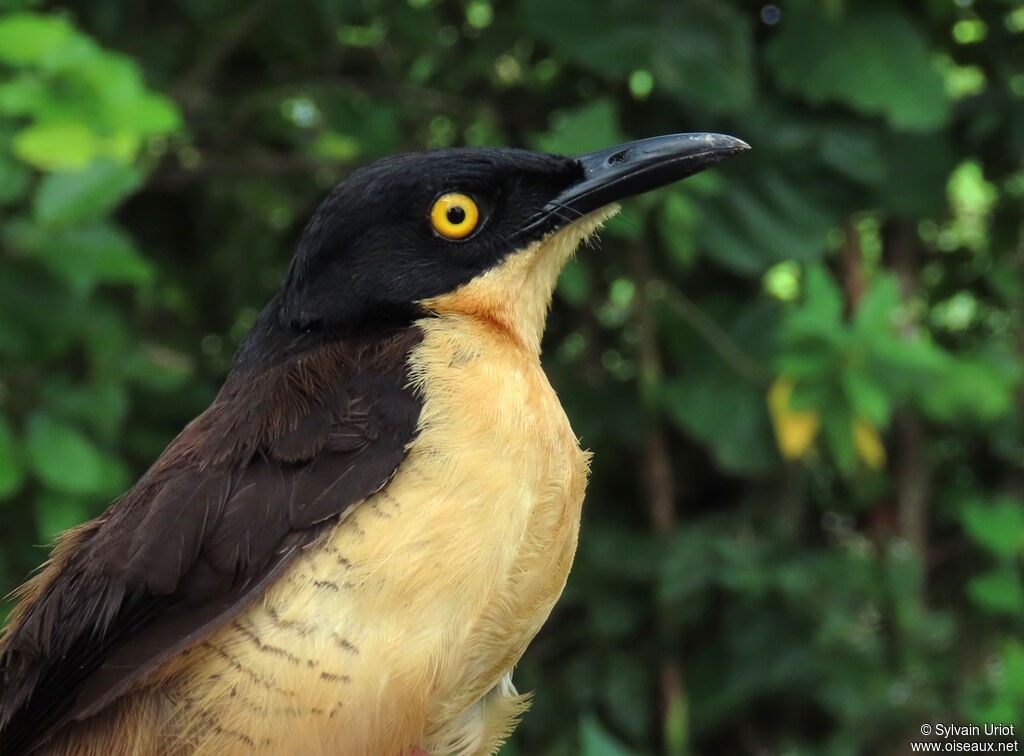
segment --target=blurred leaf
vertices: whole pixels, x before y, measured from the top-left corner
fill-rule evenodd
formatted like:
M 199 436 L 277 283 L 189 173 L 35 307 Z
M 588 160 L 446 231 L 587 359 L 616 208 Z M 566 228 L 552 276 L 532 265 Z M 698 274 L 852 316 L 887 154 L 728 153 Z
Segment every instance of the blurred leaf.
M 589 716 L 580 720 L 580 734 L 581 756 L 629 756 L 630 752 L 619 743 L 606 731 L 602 727 L 596 718 Z
M 961 520 L 966 530 L 973 540 L 997 556 L 1009 559 L 1024 552 L 1024 502 L 1006 495 L 988 503 L 976 500 L 965 502 L 960 509 Z
M 718 583 L 722 572 L 722 561 L 717 546 L 725 536 L 716 525 L 718 523 L 696 522 L 693 527 L 673 533 L 666 547 L 657 585 L 659 602 L 671 610 L 671 614 L 681 626 L 700 617 L 702 599 L 709 594 L 709 589 Z
M 35 64 L 42 63 L 66 49 L 75 32 L 65 20 L 57 16 L 28 13 L 13 13 L 6 16 L 0 16 L 0 60 L 16 65 Z
M 804 305 L 808 319 L 814 319 L 827 324 L 840 322 L 842 314 L 842 294 L 832 278 L 820 264 L 808 268 L 805 275 L 805 298 Z
M 125 377 L 137 383 L 146 389 L 160 393 L 166 393 L 182 388 L 195 373 L 195 366 L 190 356 L 157 344 L 144 343 L 139 350 L 123 356 L 122 368 Z
M 893 327 L 893 315 L 900 302 L 899 285 L 894 275 L 883 275 L 875 278 L 870 285 L 858 304 L 854 317 L 854 328 L 866 335 L 891 332 Z
M 574 306 L 579 307 L 587 302 L 591 286 L 591 279 L 589 268 L 573 258 L 564 267 L 558 279 L 557 292 L 565 301 Z
M 864 364 L 875 382 L 885 385 L 891 394 L 898 396 L 909 396 L 924 395 L 934 390 L 939 383 L 939 378 L 945 375 L 949 364 L 950 356 L 928 339 L 926 334 L 920 331 L 903 336 L 891 328 L 879 331 L 862 331 L 855 335 L 856 340 L 846 346 L 848 350 L 846 357 L 856 365 Z
M 1015 265 L 1012 260 L 993 260 L 993 268 L 987 277 L 988 285 L 992 287 L 995 292 L 1007 302 L 1013 302 L 1024 301 L 1024 276 L 1018 275 L 1019 265 Z
M 834 370 L 836 350 L 826 347 L 819 343 L 793 345 L 777 356 L 775 361 L 780 373 L 802 381 L 796 385 L 790 401 L 795 409 L 808 409 L 823 406 L 828 389 L 819 382 Z
M 759 246 L 751 244 L 749 238 L 745 237 L 733 219 L 729 218 L 716 219 L 712 216 L 701 230 L 701 249 L 706 251 L 706 255 L 718 265 L 746 275 L 759 275 L 774 262 L 772 258 L 764 254 Z
M 18 492 L 21 487 L 24 478 L 22 466 L 17 445 L 6 418 L 0 414 L 0 500 L 6 499 Z
M 93 130 L 83 123 L 75 122 L 63 123 L 40 123 L 29 126 L 18 133 L 14 139 L 14 150 L 16 157 L 43 171 L 78 170 L 85 168 L 100 152 L 100 142 Z
M 603 640 L 621 642 L 637 631 L 642 617 L 641 602 L 635 597 L 613 592 L 603 594 L 593 594 L 588 604 L 587 619 L 587 628 L 591 638 L 596 641 Z
M 181 116 L 175 103 L 164 95 L 152 92 L 141 92 L 122 108 L 118 110 L 118 125 L 142 136 L 153 136 L 169 134 L 181 127 Z
M 57 491 L 73 494 L 109 494 L 117 492 L 124 483 L 123 471 L 116 471 L 98 448 L 77 429 L 38 412 L 29 419 L 26 447 L 32 470 L 45 485 Z
M 698 0 L 685 3 L 670 3 L 653 20 L 653 29 L 662 33 L 655 38 L 663 42 L 651 52 L 651 66 L 656 86 L 715 112 L 735 112 L 750 105 L 755 91 L 755 75 L 749 15 L 724 3 L 711 0 Z
M 95 96 L 94 115 L 96 124 L 106 132 L 122 131 L 141 136 L 151 136 L 171 132 L 180 125 L 180 118 L 173 102 L 163 95 L 147 91 L 138 65 L 128 57 L 116 52 L 103 50 L 79 62 L 67 75 L 88 89 Z
M 890 398 L 882 387 L 873 381 L 861 371 L 850 369 L 842 374 L 841 379 L 845 395 L 854 414 L 863 417 L 867 424 L 874 427 L 885 427 L 888 423 L 891 407 Z
M 23 73 L 0 83 L 0 112 L 15 116 L 55 113 L 62 113 L 62 103 L 56 97 L 45 77 L 41 76 L 33 70 L 31 73 Z
M 842 472 L 849 473 L 855 469 L 859 455 L 853 431 L 852 419 L 848 412 L 833 409 L 832 411 L 823 411 L 823 424 L 824 436 L 827 441 L 829 449 L 834 457 L 837 465 Z
M 651 547 L 649 535 L 645 532 L 637 532 L 611 524 L 594 522 L 586 543 L 581 544 L 581 557 L 591 560 L 593 570 L 602 571 L 602 581 L 613 578 L 638 582 L 647 582 L 656 573 L 658 566 L 658 552 Z M 613 554 L 629 553 L 634 555 L 628 564 L 609 560 Z
M 747 19 L 726 4 L 697 0 L 686 4 L 630 0 L 626 2 L 594 4 L 582 12 L 573 4 L 526 0 L 519 5 L 519 19 L 524 29 L 549 43 L 561 54 L 593 71 L 625 77 L 637 69 L 651 70 L 655 85 L 714 110 L 729 111 L 746 106 L 753 94 L 753 65 Z
M 0 207 L 11 204 L 20 200 L 29 186 L 30 180 L 28 172 L 20 165 L 0 153 Z
M 143 138 L 170 133 L 181 125 L 176 105 L 165 96 L 146 90 L 138 64 L 124 54 L 103 50 L 85 36 L 78 33 L 61 17 L 30 14 L 15 14 L 0 18 L 0 44 L 8 58 L 33 67 L 0 85 L 0 112 L 34 118 L 16 134 L 12 143 L 16 157 L 43 171 L 84 169 L 98 155 L 126 164 L 135 159 Z
M 82 311 L 62 287 L 54 286 L 52 279 L 34 266 L 17 264 L 0 256 L 0 323 L 18 323 L 18 328 L 0 328 L 0 351 L 11 364 L 51 359 L 61 354 L 68 346 L 81 324 Z
M 151 264 L 140 256 L 131 238 L 118 227 L 101 223 L 72 228 L 50 228 L 33 226 L 26 223 L 12 223 L 7 230 L 5 241 L 42 261 L 47 268 L 65 280 L 79 293 L 86 293 L 98 282 L 143 284 L 152 281 L 153 273 Z
M 780 376 L 770 386 L 767 397 L 768 407 L 773 423 L 779 448 L 783 456 L 788 459 L 799 459 L 804 455 L 816 437 L 820 423 L 816 413 L 809 411 L 798 411 L 790 408 L 790 397 L 793 391 L 793 380 Z
M 999 614 L 1024 615 L 1024 589 L 1019 572 L 1008 567 L 1002 567 L 990 571 L 971 579 L 968 584 L 968 593 L 974 602 L 987 611 Z
M 887 176 L 887 164 L 881 151 L 877 135 L 859 126 L 844 124 L 830 124 L 821 137 L 821 157 L 824 162 L 839 171 L 862 183 L 873 185 L 881 183 Z
M 668 193 L 658 218 L 661 236 L 672 255 L 672 259 L 684 268 L 693 264 L 696 258 L 697 250 L 695 239 L 701 220 L 701 213 L 697 204 L 681 190 Z
M 646 665 L 637 664 L 635 659 L 624 656 L 616 655 L 611 658 L 605 670 L 605 679 L 602 688 L 605 706 L 610 722 L 617 730 L 633 740 L 642 739 L 652 714 L 651 699 L 651 692 L 654 688 L 649 669 Z
M 825 243 L 827 231 L 833 224 L 829 212 L 796 188 L 792 179 L 775 171 L 763 171 L 757 180 L 735 182 L 721 195 L 701 203 L 702 216 L 705 220 L 701 227 L 700 248 L 711 260 L 743 274 L 760 276 L 774 263 L 784 260 L 815 261 L 821 258 L 827 249 Z
M 95 514 L 94 509 L 81 497 L 53 491 L 44 491 L 36 497 L 34 502 L 38 520 L 38 538 L 45 543 L 49 543 L 59 534 L 87 520 Z
M 604 223 L 601 233 L 601 238 L 618 239 L 626 241 L 638 241 L 644 234 L 645 224 L 644 220 L 645 214 L 637 208 L 638 204 L 642 207 L 644 203 L 641 198 L 636 202 L 628 202 L 625 206 L 621 206 L 617 212 Z
M 877 430 L 872 424 L 861 418 L 854 418 L 852 425 L 852 433 L 855 447 L 858 456 L 870 469 L 877 470 L 885 467 L 886 457 L 885 447 Z
M 573 155 L 625 142 L 627 138 L 619 128 L 617 114 L 614 104 L 610 98 L 598 98 L 588 104 L 571 111 L 564 111 L 556 115 L 552 123 L 552 127 L 547 133 L 539 135 L 534 139 L 537 149 L 557 154 Z
M 526 0 L 519 5 L 519 18 L 525 29 L 556 46 L 567 56 L 599 70 L 624 75 L 645 65 L 651 45 L 650 29 L 635 13 L 641 8 L 635 2 L 597 5 L 588 13 L 579 13 L 572 4 L 544 2 L 540 0 Z
M 887 177 L 877 187 L 878 197 L 877 202 L 893 215 L 911 218 L 917 218 L 932 215 L 939 216 L 944 213 L 947 201 L 945 194 L 946 183 L 956 164 L 956 153 L 949 134 L 944 131 L 933 134 L 911 134 L 887 133 L 881 141 L 881 148 L 887 168 Z
M 41 403 L 63 418 L 86 423 L 103 440 L 115 441 L 119 430 L 129 408 L 129 399 L 124 385 L 109 377 L 105 380 L 85 384 L 71 381 L 64 376 L 54 376 L 48 378 L 41 388 Z
M 349 135 L 331 130 L 319 133 L 310 148 L 311 154 L 319 159 L 343 161 L 350 161 L 359 156 L 361 149 L 358 141 Z
M 844 348 L 842 311 L 843 303 L 842 293 L 828 272 L 820 265 L 812 265 L 805 272 L 803 297 L 799 307 L 787 312 L 782 329 L 782 336 L 787 348 L 786 358 L 789 351 L 803 351 L 813 362 L 805 367 L 812 370 L 816 368 L 817 362 L 823 359 L 822 370 L 830 365 L 834 354 Z M 796 370 L 789 366 L 784 372 L 792 372 L 795 377 L 806 374 L 807 370 Z
M 82 170 L 54 173 L 44 177 L 37 190 L 34 202 L 34 214 L 39 223 L 54 225 L 69 225 L 107 214 L 126 196 L 136 190 L 142 182 L 142 173 L 136 168 L 120 165 L 108 159 L 97 159 Z
M 1002 659 L 1004 667 L 1003 679 L 1005 683 L 1006 692 L 1017 705 L 1019 712 L 1024 712 L 1024 676 L 1024 643 L 1011 637 L 1005 643 L 1002 650 Z
M 684 431 L 709 448 L 716 462 L 722 470 L 744 475 L 753 475 L 766 472 L 776 466 L 778 460 L 771 449 L 769 423 L 760 388 L 738 379 L 715 374 L 667 382 L 664 398 L 669 417 Z
M 1003 416 L 1013 409 L 1013 388 L 1017 378 L 986 359 L 964 355 L 954 358 L 944 355 L 941 365 L 942 371 L 934 374 L 929 381 L 915 397 L 916 402 L 926 414 L 933 418 L 946 421 L 952 421 L 962 417 L 976 417 L 982 420 L 991 420 Z
M 727 613 L 725 630 L 716 633 L 714 641 L 692 660 L 687 673 L 695 737 L 733 719 L 748 705 L 790 692 L 807 690 L 819 670 L 823 674 L 825 667 L 821 660 L 815 658 L 815 651 L 798 619 L 789 613 L 766 611 L 763 605 L 741 602 L 746 605 Z
M 350 137 L 359 146 L 361 156 L 381 156 L 394 150 L 395 146 L 400 143 L 399 130 L 402 119 L 402 110 L 393 102 L 363 97 L 339 96 L 335 93 L 326 96 L 318 102 L 323 106 L 327 123 L 333 130 Z
M 951 117 L 951 104 L 945 93 L 942 78 L 932 64 L 930 52 L 919 30 L 896 8 L 863 9 L 856 5 L 846 6 L 845 12 L 832 19 L 809 5 L 787 8 L 787 19 L 768 47 L 768 59 L 781 85 L 789 91 L 799 93 L 812 103 L 840 102 L 865 113 L 884 115 L 895 129 L 910 131 L 933 131 L 945 125 Z

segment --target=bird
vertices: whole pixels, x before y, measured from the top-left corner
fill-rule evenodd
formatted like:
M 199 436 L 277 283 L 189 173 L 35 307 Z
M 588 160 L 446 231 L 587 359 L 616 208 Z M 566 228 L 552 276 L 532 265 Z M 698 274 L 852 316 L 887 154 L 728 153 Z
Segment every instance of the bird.
M 569 258 L 618 208 L 618 201 L 693 175 L 749 147 L 724 133 L 687 133 L 647 138 L 571 157 L 503 147 L 457 147 L 389 156 L 354 170 L 328 194 L 300 235 L 284 281 L 241 343 L 222 387 L 208 408 L 186 426 L 135 484 L 99 516 L 59 535 L 48 561 L 25 583 L 0 644 L 0 754 L 339 754 L 343 756 L 464 756 L 495 753 L 529 705 L 510 679 L 512 670 L 547 618 L 564 587 L 575 553 L 589 462 L 540 363 L 541 339 L 558 275 Z

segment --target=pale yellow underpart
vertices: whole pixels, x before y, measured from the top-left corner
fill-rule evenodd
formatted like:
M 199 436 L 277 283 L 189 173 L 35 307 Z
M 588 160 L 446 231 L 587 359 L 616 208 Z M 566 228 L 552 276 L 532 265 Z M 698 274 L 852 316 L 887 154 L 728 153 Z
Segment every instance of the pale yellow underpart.
M 410 358 L 412 381 L 424 397 L 418 436 L 391 483 L 336 526 L 327 541 L 307 550 L 259 602 L 167 670 L 178 681 L 170 728 L 180 736 L 160 744 L 159 751 L 204 754 L 333 754 L 339 756 L 400 756 L 418 745 L 434 756 L 494 754 L 529 703 L 511 684 L 511 671 L 562 592 L 575 552 L 589 453 L 583 452 L 539 363 L 539 346 L 553 287 L 567 258 L 616 208 L 600 210 L 518 253 L 455 292 L 423 303 L 439 316 L 419 321 L 425 337 Z

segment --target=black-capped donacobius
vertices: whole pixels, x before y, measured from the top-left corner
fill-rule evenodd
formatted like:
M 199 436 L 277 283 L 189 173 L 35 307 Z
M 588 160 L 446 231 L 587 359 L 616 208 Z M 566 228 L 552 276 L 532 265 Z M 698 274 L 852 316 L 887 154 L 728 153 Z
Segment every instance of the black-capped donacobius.
M 563 264 L 615 209 L 614 201 L 690 176 L 747 147 L 741 140 L 719 134 L 681 134 L 647 139 L 571 158 L 499 147 L 450 149 L 388 157 L 354 172 L 331 192 L 303 231 L 285 282 L 244 339 L 222 388 L 209 408 L 184 428 L 140 480 L 102 515 L 61 535 L 48 563 L 25 585 L 0 646 L 0 754 L 336 754 L 340 756 L 446 756 L 494 753 L 527 705 L 512 685 L 511 671 L 551 611 L 565 583 L 575 550 L 589 462 L 540 366 L 540 343 L 552 292 Z

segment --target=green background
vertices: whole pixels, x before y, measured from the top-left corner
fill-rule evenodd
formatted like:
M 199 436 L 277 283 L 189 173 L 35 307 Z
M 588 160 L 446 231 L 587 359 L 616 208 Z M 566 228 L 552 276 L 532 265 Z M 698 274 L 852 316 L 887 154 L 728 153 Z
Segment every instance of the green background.
M 706 174 L 628 202 L 598 248 L 584 250 L 560 280 L 545 342 L 544 363 L 585 446 L 596 452 L 577 563 L 562 601 L 519 667 L 516 681 L 536 699 L 506 754 L 836 754 L 904 752 L 926 722 L 1024 724 L 1024 212 L 1024 4 L 1005 0 L 792 0 L 772 6 L 738 0 L 341 0 L 217 2 L 206 0 L 40 2 L 1 0 L 0 19 L 0 590 L 13 589 L 43 557 L 54 534 L 101 511 L 211 399 L 242 336 L 280 282 L 297 235 L 320 198 L 353 167 L 389 153 L 450 145 L 504 144 L 575 153 L 660 133 L 713 130 L 739 135 L 755 148 Z

